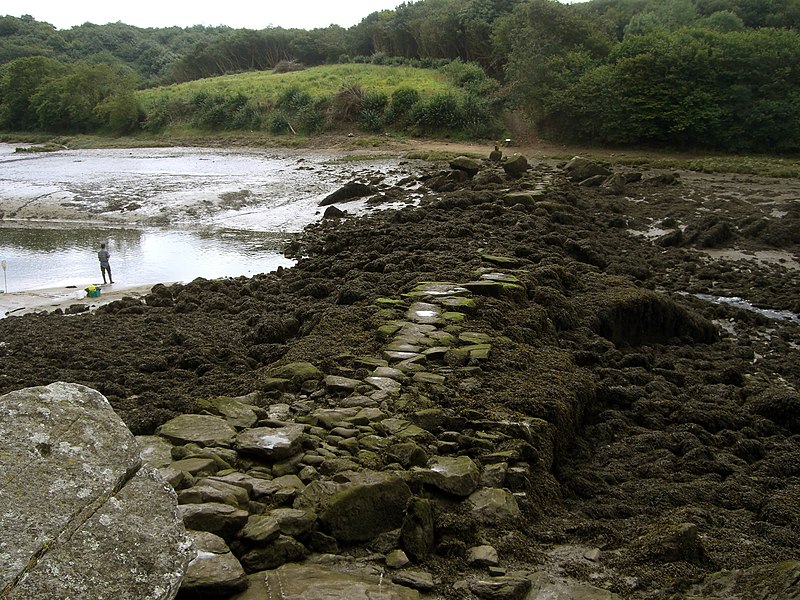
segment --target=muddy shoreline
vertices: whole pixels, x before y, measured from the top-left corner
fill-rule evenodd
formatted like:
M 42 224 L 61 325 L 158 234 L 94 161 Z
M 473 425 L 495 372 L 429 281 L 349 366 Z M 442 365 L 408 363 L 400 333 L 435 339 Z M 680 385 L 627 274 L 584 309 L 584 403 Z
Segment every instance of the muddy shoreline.
M 34 314 L 0 320 L 0 393 L 59 380 L 85 384 L 103 393 L 135 434 L 148 434 L 174 415 L 195 411 L 198 399 L 259 393 L 266 401 L 281 399 L 266 385 L 272 367 L 307 360 L 327 374 L 364 377 L 358 357 L 380 354 L 385 343 L 378 330 L 397 309 L 378 298 L 401 302 L 420 282 L 508 281 L 514 285 L 488 287 L 477 299 L 469 327 L 496 340 L 487 361 L 446 373 L 446 384 L 392 406 L 399 416 L 432 406 L 496 422 L 540 418 L 554 425 L 553 457 L 541 457 L 522 526 L 491 540 L 513 568 L 541 568 L 554 575 L 591 583 L 627 598 L 678 598 L 710 573 L 800 558 L 800 324 L 729 304 L 705 301 L 696 294 L 743 298 L 756 307 L 800 313 L 800 202 L 800 181 L 614 168 L 618 187 L 591 187 L 572 180 L 561 166 L 533 159 L 523 176 L 511 176 L 497 164 L 482 160 L 477 175 L 443 164 L 430 166 L 412 180 L 376 194 L 376 202 L 401 198 L 421 186 L 419 206 L 312 224 L 285 252 L 299 264 L 272 274 L 156 287 L 142 299 L 124 298 L 82 315 Z M 444 581 L 431 597 L 462 598 L 449 574 L 467 570 L 453 538 L 476 535 L 451 522 L 442 525 L 439 549 L 424 566 Z M 737 259 L 710 256 L 708 250 L 737 250 Z M 586 560 L 580 549 L 599 549 L 600 560 Z M 759 261 L 755 252 L 779 252 L 777 260 Z

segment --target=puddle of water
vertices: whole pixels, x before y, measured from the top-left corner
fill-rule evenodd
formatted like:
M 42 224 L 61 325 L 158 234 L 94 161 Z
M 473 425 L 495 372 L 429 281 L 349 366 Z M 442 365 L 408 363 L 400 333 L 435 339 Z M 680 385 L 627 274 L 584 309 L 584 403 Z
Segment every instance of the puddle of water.
M 800 270 L 800 265 L 793 255 L 785 251 L 771 250 L 764 250 L 748 252 L 734 249 L 703 249 L 701 251 L 711 258 L 717 260 L 725 259 L 730 260 L 754 260 L 761 263 L 782 265 L 788 269 L 796 270 Z
M 110 252 L 112 272 L 115 282 L 128 286 L 193 280 L 199 276 L 209 279 L 228 276 L 253 275 L 293 265 L 280 252 L 287 238 L 280 234 L 234 230 L 190 231 L 175 230 L 78 227 L 72 225 L 67 229 L 49 224 L 32 224 L 18 225 L 0 222 L 0 258 L 6 259 L 7 269 L 5 274 L 9 292 L 62 287 L 75 284 L 80 290 L 90 283 L 102 282 L 96 253 L 101 242 L 105 242 Z
M 706 294 L 694 293 L 693 296 L 706 301 L 718 304 L 728 304 L 738 308 L 758 313 L 770 319 L 779 320 L 783 319 L 800 322 L 800 315 L 794 313 L 790 311 L 758 308 L 749 302 L 739 297 L 731 297 L 717 296 Z

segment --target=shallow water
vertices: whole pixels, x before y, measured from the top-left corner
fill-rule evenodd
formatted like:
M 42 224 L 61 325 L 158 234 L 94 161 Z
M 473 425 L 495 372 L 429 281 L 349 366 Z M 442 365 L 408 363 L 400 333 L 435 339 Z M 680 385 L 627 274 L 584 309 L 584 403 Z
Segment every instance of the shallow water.
M 720 296 L 698 293 L 694 293 L 693 296 L 706 301 L 718 304 L 727 304 L 742 309 L 757 313 L 770 319 L 777 320 L 783 319 L 800 322 L 800 315 L 790 311 L 782 310 L 760 308 L 755 306 L 751 303 L 739 297 L 730 297 Z
M 347 181 L 382 176 L 388 184 L 411 172 L 395 158 L 351 161 L 330 152 L 181 148 L 68 150 L 51 153 L 15 153 L 12 145 L 0 144 L 0 259 L 6 259 L 8 292 L 72 285 L 83 286 L 101 281 L 96 253 L 101 242 L 106 242 L 112 255 L 111 264 L 115 282 L 133 285 L 262 273 L 293 264 L 280 253 L 287 239 L 321 217 L 319 201 Z M 365 210 L 364 201 L 340 206 L 355 214 Z
M 250 276 L 275 270 L 279 266 L 290 266 L 294 263 L 280 254 L 287 237 L 281 234 L 235 230 L 214 230 L 202 231 L 146 228 L 142 229 L 103 228 L 74 226 L 54 227 L 49 224 L 30 224 L 10 227 L 0 221 L 0 254 L 7 262 L 5 277 L 9 292 L 75 285 L 81 289 L 90 283 L 102 283 L 96 251 L 99 240 L 105 242 L 111 254 L 110 264 L 115 282 L 128 286 L 165 282 L 188 281 L 198 277 L 213 278 L 244 275 Z

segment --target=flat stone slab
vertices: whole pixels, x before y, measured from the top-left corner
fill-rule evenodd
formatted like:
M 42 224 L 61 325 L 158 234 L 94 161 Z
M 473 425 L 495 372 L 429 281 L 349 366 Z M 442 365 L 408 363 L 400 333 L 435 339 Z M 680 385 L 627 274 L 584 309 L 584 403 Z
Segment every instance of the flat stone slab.
M 426 372 L 416 372 L 412 378 L 414 382 L 432 385 L 444 385 L 446 379 L 444 376 L 432 373 Z
M 186 414 L 178 416 L 163 424 L 156 430 L 156 434 L 178 445 L 193 443 L 203 446 L 214 446 L 231 447 L 237 431 L 223 417 L 208 415 Z
M 365 383 L 371 385 L 377 389 L 392 394 L 399 393 L 402 388 L 402 384 L 395 380 L 387 377 L 375 377 L 371 376 L 364 379 Z
M 383 377 L 398 380 L 402 380 L 406 378 L 405 374 L 400 370 L 395 368 L 387 367 L 377 367 L 371 374 L 372 376 L 377 377 Z
M 4 508 L 0 513 L 0 594 L 4 600 L 41 600 L 57 598 L 173 599 L 193 552 L 178 515 L 176 494 L 153 467 L 142 467 L 139 447 L 132 434 L 100 393 L 85 386 L 55 382 L 48 386 L 15 391 L 0 397 L 0 454 L 2 461 L 0 488 Z
M 327 391 L 334 393 L 351 393 L 362 383 L 360 380 L 339 376 L 330 375 L 325 377 L 324 382 Z
M 420 360 L 425 358 L 422 354 L 414 352 L 410 352 L 394 351 L 388 350 L 384 351 L 384 355 L 389 361 L 396 362 L 404 361 L 412 359 Z
M 457 284 L 448 282 L 424 282 L 416 286 L 407 296 L 416 297 L 429 298 L 461 296 L 465 295 L 469 293 L 467 289 Z
M 299 451 L 304 434 L 304 426 L 296 424 L 278 428 L 268 427 L 260 427 L 247 430 L 239 434 L 236 439 L 236 448 L 240 451 L 273 461 L 279 461 L 291 457 Z
M 222 396 L 208 399 L 199 399 L 197 402 L 198 412 L 207 412 L 224 418 L 228 424 L 238 429 L 252 427 L 257 422 L 258 418 L 252 405 L 242 401 L 240 399 Z
M 435 324 L 440 322 L 441 309 L 437 305 L 423 302 L 414 302 L 409 308 L 406 315 L 407 319 L 415 323 L 422 324 Z
M 492 272 L 490 273 L 486 273 L 481 275 L 481 279 L 489 281 L 501 282 L 508 283 L 518 283 L 519 279 L 515 276 L 507 273 Z

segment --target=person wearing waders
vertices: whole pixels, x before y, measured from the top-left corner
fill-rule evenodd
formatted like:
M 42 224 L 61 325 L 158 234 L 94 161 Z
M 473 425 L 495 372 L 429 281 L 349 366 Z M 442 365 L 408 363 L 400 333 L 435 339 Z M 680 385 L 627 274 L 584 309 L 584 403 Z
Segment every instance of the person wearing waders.
M 110 254 L 106 248 L 106 244 L 101 242 L 100 246 L 100 250 L 98 252 L 98 257 L 100 264 L 101 273 L 103 278 L 103 284 L 107 283 L 106 278 L 106 272 L 108 275 L 108 282 L 112 284 L 114 283 L 112 277 L 111 270 L 109 262 Z

